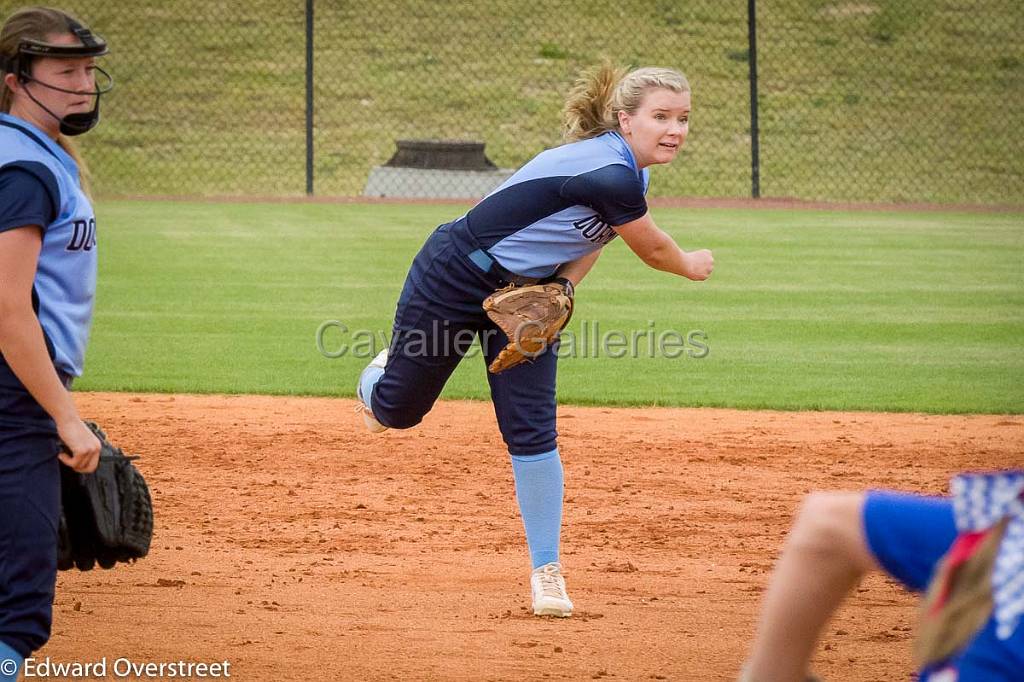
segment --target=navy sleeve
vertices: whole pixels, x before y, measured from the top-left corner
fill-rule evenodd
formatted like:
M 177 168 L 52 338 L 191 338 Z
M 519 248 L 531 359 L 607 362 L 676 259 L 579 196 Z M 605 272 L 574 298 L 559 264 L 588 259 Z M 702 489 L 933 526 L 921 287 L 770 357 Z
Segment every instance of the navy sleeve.
M 564 183 L 561 190 L 561 195 L 577 204 L 587 206 L 597 211 L 606 223 L 612 226 L 619 226 L 637 219 L 648 213 L 642 180 L 629 166 L 615 163 L 571 178 Z
M 29 225 L 39 225 L 44 229 L 55 221 L 58 215 L 59 191 L 56 180 L 51 171 L 42 164 L 31 162 L 16 162 L 0 168 L 0 232 Z

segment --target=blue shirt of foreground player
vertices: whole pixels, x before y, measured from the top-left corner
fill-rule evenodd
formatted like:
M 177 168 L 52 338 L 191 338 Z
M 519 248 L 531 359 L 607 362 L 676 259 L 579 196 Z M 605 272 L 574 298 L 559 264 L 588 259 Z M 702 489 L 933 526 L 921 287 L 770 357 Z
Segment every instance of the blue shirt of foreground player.
M 593 138 L 563 145 L 543 152 L 530 161 L 455 223 L 464 222 L 481 246 L 507 270 L 529 277 L 544 277 L 553 274 L 559 265 L 572 261 L 601 248 L 617 236 L 613 228 L 640 218 L 647 213 L 646 193 L 649 185 L 649 169 L 640 169 L 629 145 L 618 131 L 610 131 Z
M 43 228 L 42 245 L 33 286 L 33 303 L 57 369 L 72 376 L 81 376 L 92 317 L 97 275 L 96 223 L 91 203 L 81 188 L 77 164 L 53 139 L 32 124 L 11 115 L 0 113 L 0 232 L 30 225 L 38 225 Z
M 864 510 L 864 526 L 870 550 L 884 570 L 913 591 L 923 592 L 931 580 L 937 564 L 959 535 L 953 503 L 949 498 L 939 498 L 875 491 L 868 494 Z M 950 659 L 921 671 L 920 682 L 1020 682 L 1024 677 L 1024 627 L 1018 625 L 1008 638 L 1002 639 L 997 634 L 998 625 L 995 611 L 985 625 L 963 649 Z M 1024 582 L 1024 572 L 1017 570 L 1016 580 Z

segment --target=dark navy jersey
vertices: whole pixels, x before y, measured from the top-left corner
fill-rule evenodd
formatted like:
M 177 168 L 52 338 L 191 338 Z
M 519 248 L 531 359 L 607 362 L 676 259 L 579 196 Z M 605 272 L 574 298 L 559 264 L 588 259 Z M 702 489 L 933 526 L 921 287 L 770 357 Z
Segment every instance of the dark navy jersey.
M 647 213 L 646 193 L 649 180 L 648 170 L 639 168 L 628 144 L 618 132 L 608 132 L 594 138 L 568 144 L 542 152 L 530 161 L 461 218 L 479 243 L 504 267 L 517 274 L 533 277 L 549 276 L 561 265 L 599 249 L 617 236 L 613 228 L 640 218 Z
M 38 316 L 49 345 L 53 347 L 55 367 L 73 376 L 81 375 L 92 316 L 96 282 L 97 257 L 94 214 L 90 201 L 81 189 L 77 164 L 57 143 L 36 127 L 19 118 L 0 113 L 0 232 L 32 224 L 42 227 L 42 246 L 33 283 L 34 300 L 38 301 Z

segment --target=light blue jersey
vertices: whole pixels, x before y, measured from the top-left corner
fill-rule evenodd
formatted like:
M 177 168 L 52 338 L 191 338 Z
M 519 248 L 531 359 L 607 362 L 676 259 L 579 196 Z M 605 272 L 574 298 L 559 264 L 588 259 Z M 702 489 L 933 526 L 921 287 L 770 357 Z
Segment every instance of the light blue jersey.
M 649 171 L 640 169 L 627 142 L 616 132 L 607 132 L 597 137 L 568 144 L 540 153 L 455 223 L 452 229 L 466 229 L 501 266 L 516 274 L 531 277 L 548 277 L 561 265 L 599 249 L 618 235 L 613 228 L 643 217 L 647 211 L 645 196 L 649 181 Z
M 90 201 L 81 189 L 77 164 L 57 143 L 36 127 L 19 118 L 0 113 L 0 231 L 28 225 L 40 225 L 43 229 L 43 242 L 33 286 L 33 303 L 57 368 L 72 376 L 81 376 L 92 316 L 97 273 L 96 221 Z

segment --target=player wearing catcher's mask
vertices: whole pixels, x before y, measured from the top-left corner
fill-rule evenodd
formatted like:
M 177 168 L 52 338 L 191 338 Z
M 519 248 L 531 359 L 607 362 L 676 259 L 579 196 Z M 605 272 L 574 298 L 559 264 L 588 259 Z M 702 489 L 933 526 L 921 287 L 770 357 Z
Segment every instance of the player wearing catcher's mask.
M 97 265 L 96 224 L 92 206 L 80 180 L 84 169 L 68 137 L 89 131 L 98 121 L 100 95 L 110 89 L 109 76 L 104 87 L 97 87 L 95 58 L 107 53 L 106 42 L 63 11 L 37 7 L 20 10 L 7 18 L 0 32 L 0 277 L 0 647 L 0 682 L 16 679 L 21 661 L 49 639 L 56 579 L 60 488 L 59 460 L 81 473 L 96 470 L 101 444 L 79 416 L 69 391 L 73 378 L 81 374 L 93 307 Z M 57 455 L 61 440 L 68 451 Z
M 431 408 L 454 369 L 478 335 L 490 370 L 488 377 L 497 420 L 511 457 L 517 495 L 532 563 L 531 587 L 534 614 L 569 616 L 572 610 L 558 560 L 563 497 L 563 471 L 556 440 L 556 336 L 570 314 L 573 289 L 593 266 L 603 246 L 619 236 L 649 266 L 696 280 L 707 279 L 713 267 L 711 251 L 684 252 L 651 219 L 645 198 L 651 165 L 671 162 L 687 138 L 691 93 L 684 75 L 664 68 L 641 68 L 626 74 L 607 65 L 579 79 L 564 108 L 566 144 L 539 154 L 463 216 L 434 230 L 415 258 L 399 298 L 390 348 L 378 355 L 362 373 L 357 389 L 368 428 L 374 432 L 417 425 Z M 515 364 L 519 349 L 527 351 L 528 361 Z

